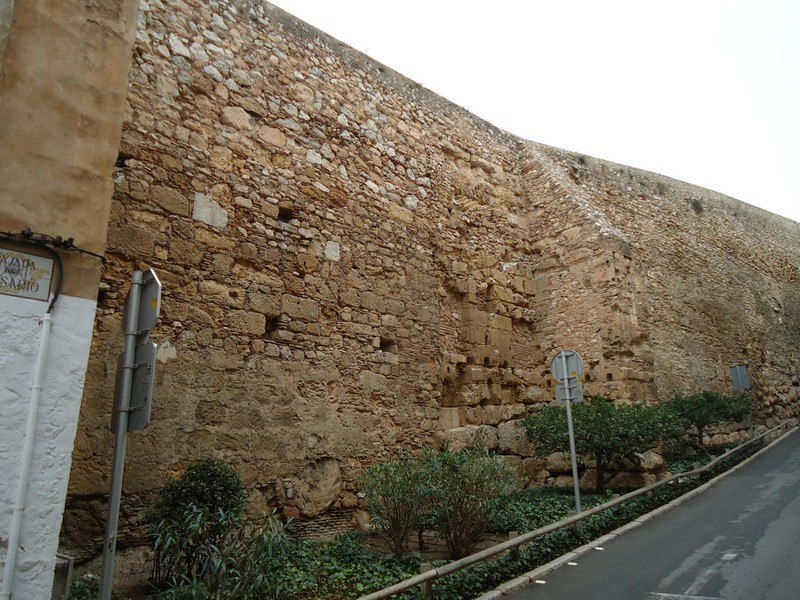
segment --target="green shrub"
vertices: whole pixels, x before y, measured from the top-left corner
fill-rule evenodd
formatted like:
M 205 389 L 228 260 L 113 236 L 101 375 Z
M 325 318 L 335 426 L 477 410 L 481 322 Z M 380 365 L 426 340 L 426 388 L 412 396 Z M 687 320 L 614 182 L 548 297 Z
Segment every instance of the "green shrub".
M 748 414 L 752 407 L 752 399 L 744 393 L 729 395 L 708 391 L 698 393 L 689 395 L 675 395 L 665 406 L 670 411 L 688 428 L 694 428 L 695 447 L 705 453 L 704 434 L 709 426 L 716 425 L 729 421 L 740 421 Z
M 411 533 L 422 525 L 421 520 L 427 509 L 429 492 L 426 480 L 424 463 L 419 459 L 406 454 L 399 458 L 372 464 L 365 473 L 361 482 L 362 489 L 366 495 L 367 507 L 374 525 L 378 528 L 378 532 L 387 540 L 393 553 L 400 555 L 408 551 L 408 540 Z
M 596 476 L 595 493 L 602 494 L 610 480 L 618 474 L 619 470 L 609 473 L 610 466 L 619 457 L 632 458 L 634 453 L 642 453 L 678 435 L 679 428 L 673 415 L 662 407 L 643 404 L 616 404 L 607 397 L 599 395 L 588 398 L 586 402 L 577 403 L 572 406 L 576 452 L 590 456 L 595 460 Z M 568 452 L 570 448 L 565 407 L 548 404 L 522 421 L 528 439 L 536 444 L 537 454 L 542 457 L 554 452 Z
M 443 540 L 454 557 L 460 558 L 472 554 L 477 543 L 484 538 L 488 531 L 490 515 L 518 486 L 517 478 L 506 465 L 481 447 L 476 447 L 454 452 L 446 448 L 439 453 L 427 452 L 424 458 L 428 492 L 429 521 Z
M 159 600 L 197 599 L 232 600 L 251 598 L 281 598 L 285 590 L 274 573 L 282 567 L 290 553 L 290 542 L 275 514 L 258 518 L 244 518 L 234 513 L 226 513 L 221 507 L 215 511 L 190 505 L 185 512 L 183 522 L 171 526 L 158 529 L 154 538 L 154 546 L 157 550 L 169 548 L 165 555 L 180 557 L 191 556 L 191 568 L 173 579 L 170 588 L 153 597 Z
M 231 466 L 217 459 L 209 458 L 190 465 L 180 479 L 170 479 L 160 491 L 154 505 L 145 515 L 145 522 L 154 552 L 154 561 L 151 581 L 157 588 L 183 577 L 192 577 L 202 572 L 205 548 L 219 545 L 229 529 L 238 527 L 244 514 L 245 500 L 244 486 L 237 471 Z
M 208 458 L 190 464 L 179 479 L 171 478 L 159 492 L 158 497 L 152 508 L 146 515 L 146 522 L 153 523 L 164 519 L 180 520 L 189 505 L 213 510 L 220 509 L 229 514 L 243 513 L 245 505 L 245 491 L 241 478 L 235 468 L 224 462 L 214 458 Z
M 99 584 L 95 579 L 84 576 L 82 577 L 73 578 L 70 583 L 70 600 L 94 600 L 98 597 L 99 591 Z

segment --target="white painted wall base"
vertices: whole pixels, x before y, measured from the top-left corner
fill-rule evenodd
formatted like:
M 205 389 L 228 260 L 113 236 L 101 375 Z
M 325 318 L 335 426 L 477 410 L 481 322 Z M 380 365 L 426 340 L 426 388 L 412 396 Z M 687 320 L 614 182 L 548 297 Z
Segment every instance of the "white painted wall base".
M 55 560 L 87 363 L 90 349 L 96 302 L 62 295 L 53 309 L 50 342 L 46 360 L 36 430 L 30 480 L 23 516 L 12 595 L 12 600 L 34 600 L 50 598 Z M 48 307 L 45 302 L 0 295 L 0 465 L 0 564 L 5 562 L 11 518 L 16 495 L 35 364 L 39 345 L 40 319 Z

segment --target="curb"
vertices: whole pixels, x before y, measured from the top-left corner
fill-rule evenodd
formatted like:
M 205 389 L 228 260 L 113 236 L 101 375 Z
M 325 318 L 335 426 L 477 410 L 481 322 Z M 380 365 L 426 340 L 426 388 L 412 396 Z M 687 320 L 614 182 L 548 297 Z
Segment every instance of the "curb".
M 728 470 L 677 498 L 649 512 L 603 536 L 591 541 L 552 561 L 499 586 L 493 590 L 485 593 L 473 600 L 496 600 L 540 580 L 546 575 L 579 557 L 638 527 L 648 521 L 663 514 L 702 493 L 730 474 L 735 472 L 798 430 L 795 428 L 777 438 L 760 450 Z

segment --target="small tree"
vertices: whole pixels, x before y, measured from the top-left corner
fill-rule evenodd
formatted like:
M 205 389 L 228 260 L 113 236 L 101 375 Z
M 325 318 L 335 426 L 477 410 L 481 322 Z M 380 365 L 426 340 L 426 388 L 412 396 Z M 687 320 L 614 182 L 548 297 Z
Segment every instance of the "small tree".
M 245 506 L 245 492 L 239 473 L 231 466 L 212 457 L 191 464 L 179 479 L 170 479 L 160 491 L 153 506 L 144 516 L 154 553 L 152 580 L 154 585 L 161 586 L 177 577 L 198 573 L 203 567 L 203 549 L 209 545 L 217 545 L 226 534 L 226 530 L 241 522 Z
M 408 551 L 408 542 L 411 532 L 419 527 L 427 509 L 429 490 L 423 461 L 404 453 L 400 458 L 372 464 L 364 474 L 361 485 L 367 501 L 367 508 L 373 522 L 382 536 L 387 540 L 393 553 L 400 555 Z
M 593 396 L 585 402 L 573 404 L 572 408 L 576 453 L 593 456 L 595 462 L 596 474 L 595 492 L 603 493 L 605 487 L 621 470 L 607 473 L 614 460 L 621 457 L 632 458 L 635 453 L 645 452 L 677 434 L 676 422 L 672 415 L 659 406 L 652 406 L 644 404 L 617 405 L 606 396 Z M 538 411 L 527 416 L 522 423 L 529 441 L 536 443 L 537 455 L 542 456 L 555 452 L 570 451 L 565 407 L 549 404 Z
M 506 465 L 481 447 L 467 448 L 455 453 L 446 447 L 441 453 L 425 453 L 425 473 L 429 483 L 426 487 L 429 493 L 428 500 L 430 508 L 429 521 L 444 541 L 455 559 L 472 554 L 476 545 L 487 533 L 490 514 L 502 500 L 518 488 L 517 478 Z
M 694 428 L 695 438 L 695 446 L 705 453 L 704 434 L 709 426 L 716 425 L 729 421 L 740 421 L 749 413 L 752 407 L 752 399 L 747 395 L 742 393 L 731 395 L 727 395 L 710 391 L 705 391 L 689 395 L 676 395 L 665 406 L 688 428 Z

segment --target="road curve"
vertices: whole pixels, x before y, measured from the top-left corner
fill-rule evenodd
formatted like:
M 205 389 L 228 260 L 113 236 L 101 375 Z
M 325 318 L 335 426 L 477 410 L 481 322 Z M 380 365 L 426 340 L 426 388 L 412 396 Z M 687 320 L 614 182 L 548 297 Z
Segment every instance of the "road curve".
M 797 600 L 800 596 L 800 434 L 794 432 L 747 464 L 722 479 L 714 486 L 660 516 L 580 557 L 525 588 L 503 597 L 510 600 Z

